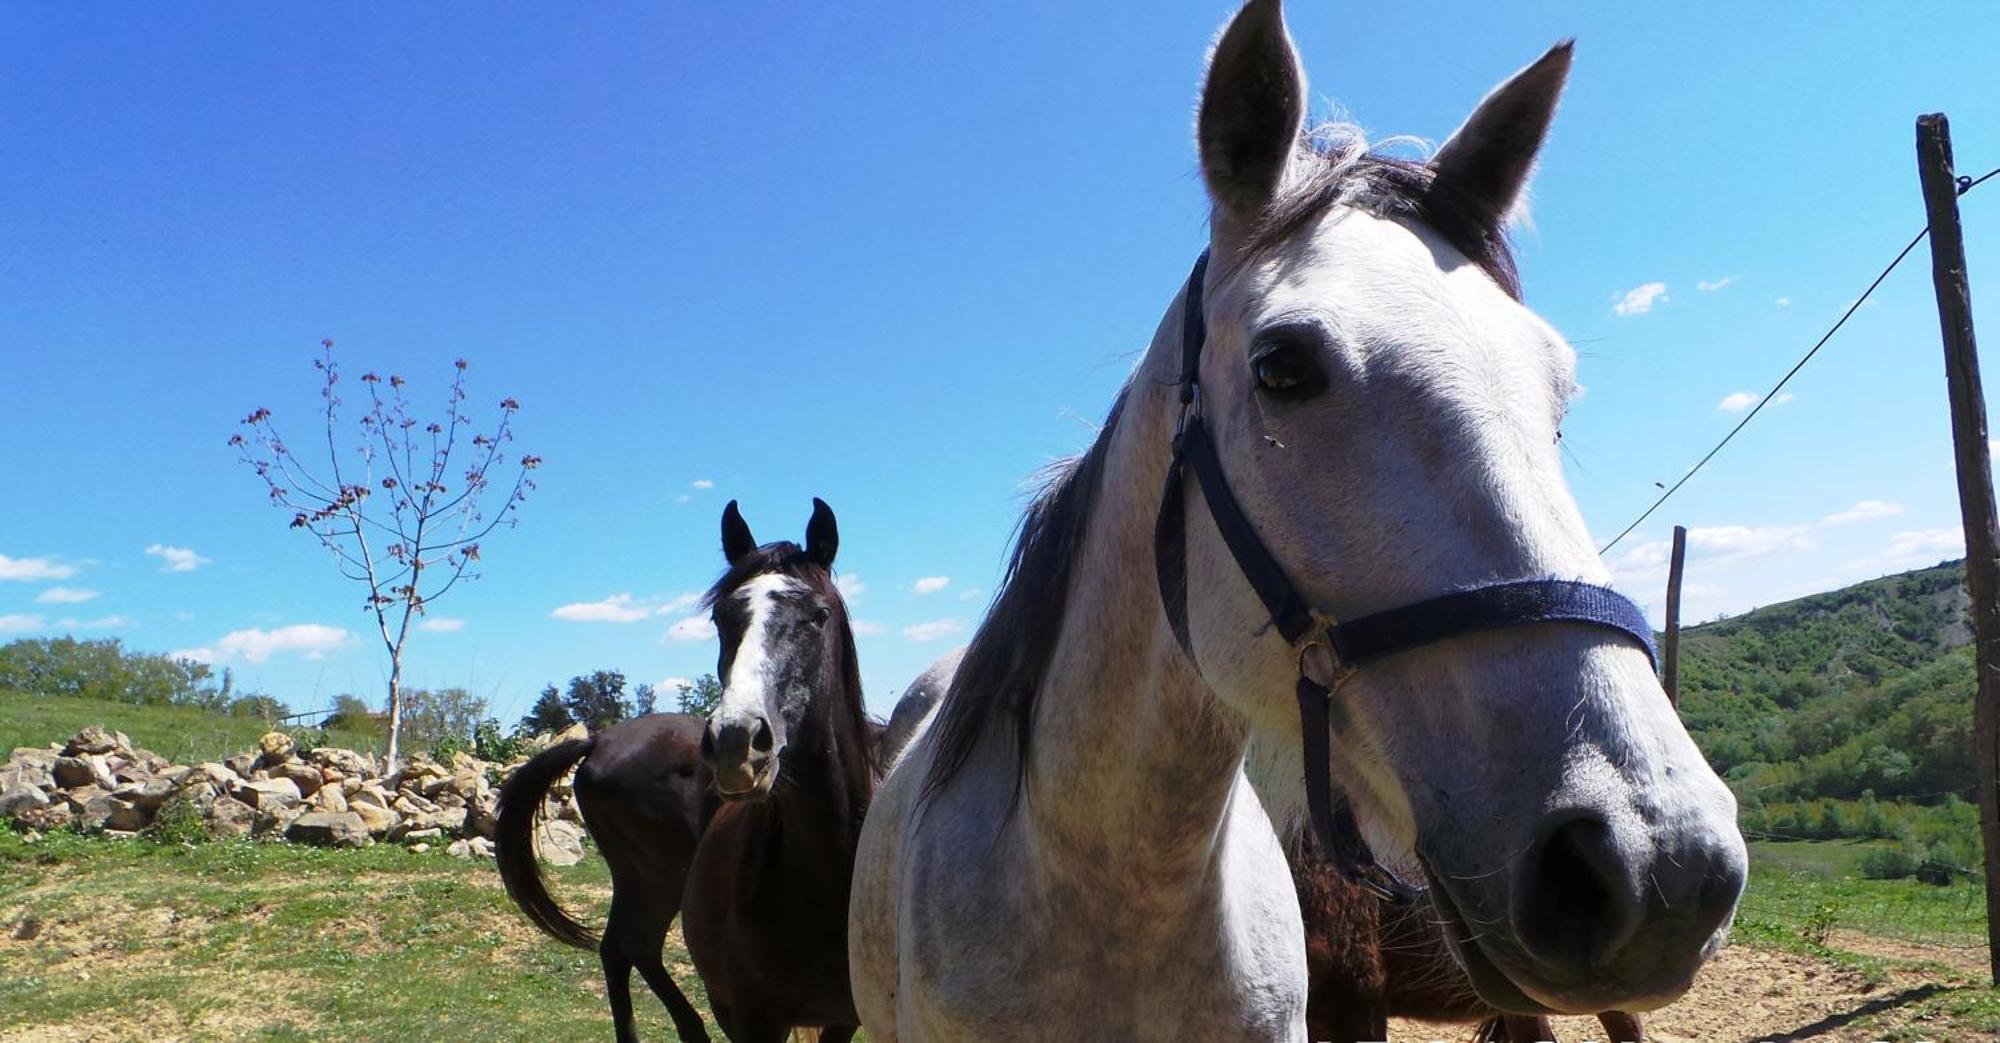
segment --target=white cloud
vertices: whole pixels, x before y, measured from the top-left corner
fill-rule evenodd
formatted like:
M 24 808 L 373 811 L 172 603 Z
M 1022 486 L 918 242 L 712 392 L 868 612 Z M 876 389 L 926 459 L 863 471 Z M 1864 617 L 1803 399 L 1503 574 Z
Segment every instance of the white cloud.
M 700 594 L 686 593 L 662 600 L 658 597 L 639 599 L 628 593 L 620 593 L 595 602 L 570 603 L 559 607 L 549 614 L 553 618 L 584 622 L 633 623 L 650 617 L 683 613 L 699 602 Z
M 873 636 L 885 633 L 887 629 L 883 624 L 874 621 L 852 620 L 849 627 L 856 636 Z
M 160 558 L 163 562 L 161 572 L 180 573 L 191 572 L 203 565 L 210 563 L 210 559 L 202 556 L 190 549 L 156 543 L 147 547 L 144 553 Z
M 1822 526 L 1837 526 L 1857 522 L 1879 519 L 1901 514 L 1905 509 L 1902 504 L 1878 500 L 1864 500 L 1856 503 L 1848 509 L 1828 515 L 1821 520 Z
M 1811 549 L 1814 545 L 1809 535 L 1810 526 L 1730 526 L 1690 527 L 1687 538 L 1688 558 L 1718 564 L 1776 553 Z M 1671 556 L 1671 541 L 1664 539 L 1638 544 L 1618 559 L 1613 570 L 1629 579 L 1646 579 L 1663 572 Z
M 321 624 L 297 624 L 270 630 L 250 628 L 230 632 L 213 645 L 171 652 L 170 656 L 206 663 L 214 663 L 238 657 L 250 663 L 261 663 L 280 652 L 297 652 L 309 659 L 323 658 L 326 653 L 349 642 L 355 636 L 345 629 Z
M 467 623 L 463 618 L 447 617 L 432 617 L 425 619 L 418 624 L 418 629 L 423 631 L 445 633 L 453 633 L 463 630 Z
M 89 620 L 82 620 L 72 617 L 61 619 L 56 622 L 56 628 L 70 631 L 83 630 L 106 630 L 129 626 L 132 622 L 131 618 L 120 614 L 113 614 Z
M 1668 302 L 1667 287 L 1663 282 L 1649 282 L 1625 292 L 1621 295 L 1613 294 L 1613 313 L 1620 316 L 1643 314 L 1650 312 L 1656 303 Z
M 965 629 L 965 624 L 960 620 L 947 618 L 913 625 L 904 628 L 902 632 L 903 636 L 915 642 L 927 642 L 935 639 L 960 633 Z
M 0 553 L 0 580 L 32 581 L 62 580 L 74 576 L 77 570 L 74 566 L 58 564 L 47 558 L 12 558 Z
M 41 630 L 44 625 L 43 617 L 33 614 L 13 613 L 11 614 L 0 614 L 0 633 Z
M 709 479 L 704 478 L 695 480 L 690 484 L 692 488 L 700 490 L 706 490 L 713 489 L 715 483 Z
M 677 695 L 681 688 L 693 688 L 694 682 L 691 678 L 676 676 L 671 676 L 662 679 L 653 686 L 659 694 Z
M 40 593 L 35 599 L 36 604 L 76 604 L 90 601 L 100 596 L 99 592 L 85 589 L 61 587 L 51 587 Z
M 973 600 L 983 593 L 982 588 L 972 588 L 962 592 L 959 596 L 959 600 L 964 601 L 969 601 Z
M 850 573 L 843 573 L 836 578 L 836 588 L 843 598 L 850 601 L 856 599 L 866 591 L 866 585 L 858 574 Z
M 949 585 L 949 577 L 943 576 L 926 576 L 915 581 L 912 588 L 915 593 L 921 595 L 928 595 L 944 589 Z
M 690 494 L 683 493 L 675 497 L 675 503 L 685 504 L 691 502 L 692 498 Z
M 1697 282 L 1697 289 L 1702 292 L 1712 292 L 1726 287 L 1735 281 L 1735 276 L 1726 276 L 1717 280 L 1701 280 Z
M 1782 296 L 1775 299 L 1774 304 L 1780 307 L 1789 307 L 1792 303 L 1792 299 L 1788 296 Z
M 1760 397 L 1752 392 L 1744 391 L 1737 391 L 1726 396 L 1719 402 L 1716 408 L 1721 411 L 1728 412 L 1739 412 L 1755 404 Z
M 702 641 L 716 637 L 716 630 L 711 620 L 702 616 L 689 616 L 675 623 L 667 631 L 663 639 L 670 641 Z
M 1958 557 L 1964 555 L 1964 540 L 1961 528 L 1954 526 L 1895 533 L 1890 541 L 1889 556 L 1896 559 L 1924 556 L 1941 555 L 1945 557 Z

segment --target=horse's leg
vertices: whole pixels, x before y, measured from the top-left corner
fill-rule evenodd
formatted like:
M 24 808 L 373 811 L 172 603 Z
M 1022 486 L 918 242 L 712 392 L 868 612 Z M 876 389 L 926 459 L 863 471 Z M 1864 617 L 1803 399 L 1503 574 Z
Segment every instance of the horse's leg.
M 615 932 L 608 928 L 599 946 L 600 958 L 605 978 L 608 1002 L 611 1007 L 616 1043 L 638 1043 L 639 1038 L 634 1025 L 632 1002 L 629 987 L 629 977 L 632 967 L 620 945 Z
M 1309 1039 L 1314 1043 L 1370 1043 L 1387 1039 L 1387 1014 L 1383 1004 L 1357 995 L 1344 994 L 1322 980 L 1309 992 L 1307 1016 Z
M 683 1043 L 709 1043 L 706 1027 L 699 1013 L 681 991 L 666 969 L 658 953 L 660 946 L 657 942 L 644 952 L 653 954 L 650 959 L 643 957 L 635 961 L 635 966 L 648 985 L 665 1006 Z
M 1552 1043 L 1557 1039 L 1551 1022 L 1546 1017 L 1519 1015 L 1503 1015 L 1501 1019 L 1506 1034 L 1505 1039 L 1512 1043 Z
M 1608 1043 L 1644 1043 L 1645 1037 L 1641 1015 L 1615 1011 L 1608 1011 L 1599 1014 L 1599 1020 L 1606 1032 Z

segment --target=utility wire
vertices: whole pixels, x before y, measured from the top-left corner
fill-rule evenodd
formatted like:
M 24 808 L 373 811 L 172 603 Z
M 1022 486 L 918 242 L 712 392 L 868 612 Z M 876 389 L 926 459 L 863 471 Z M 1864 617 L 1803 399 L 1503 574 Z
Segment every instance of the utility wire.
M 1631 533 L 1700 471 L 1779 394 L 1787 384 L 1831 339 L 1882 283 L 1929 233 L 1928 223 L 1893 259 L 1815 344 L 1810 348 L 1731 430 L 1690 469 L 1616 536 L 1600 549 L 1600 555 L 1607 553 Z M 1999 167 L 1975 179 L 1968 176 L 1957 178 L 1957 195 L 1963 196 L 1973 188 L 2000 173 Z

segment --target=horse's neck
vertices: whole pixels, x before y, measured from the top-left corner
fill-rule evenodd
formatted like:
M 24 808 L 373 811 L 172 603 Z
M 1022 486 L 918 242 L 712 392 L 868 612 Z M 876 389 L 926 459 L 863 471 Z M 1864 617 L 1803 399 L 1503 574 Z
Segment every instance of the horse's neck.
M 1133 378 L 1099 477 L 1101 485 L 1067 608 L 1068 621 L 1038 699 L 1025 802 L 1045 840 L 1073 847 L 1103 870 L 1105 859 L 1131 863 L 1120 868 L 1148 886 L 1171 888 L 1213 857 L 1216 840 L 1247 742 L 1244 722 L 1211 696 L 1165 626 L 1155 575 L 1153 531 L 1168 462 L 1173 424 L 1162 351 L 1157 341 L 1146 366 Z M 1170 321 L 1160 336 L 1178 338 L 1178 325 Z
M 791 860 L 835 857 L 841 866 L 850 863 L 873 787 L 863 750 L 868 737 L 846 726 L 842 710 L 817 708 L 805 718 L 793 742 L 797 755 L 787 760 L 772 796 L 772 842 L 766 846 L 767 855 Z

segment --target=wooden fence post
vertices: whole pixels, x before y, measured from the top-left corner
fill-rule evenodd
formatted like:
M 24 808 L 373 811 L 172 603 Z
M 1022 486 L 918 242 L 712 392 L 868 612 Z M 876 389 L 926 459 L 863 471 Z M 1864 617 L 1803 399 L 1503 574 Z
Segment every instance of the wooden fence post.
M 1678 684 L 1678 658 L 1680 639 L 1680 612 L 1686 541 L 1686 527 L 1676 525 L 1673 530 L 1672 548 L 1666 598 L 1665 632 L 1662 663 L 1662 683 L 1671 704 L 1678 708 L 1680 700 Z
M 1986 883 L 1990 971 L 2000 984 L 2000 788 L 2000 676 L 2000 535 L 1996 535 L 1995 507 L 1986 419 L 1977 355 L 1948 122 L 1943 113 L 1920 116 L 1916 123 L 1918 168 L 1929 221 L 1934 282 L 1942 331 L 1962 519 L 1967 547 L 1966 570 L 1976 647 L 1975 754 Z

